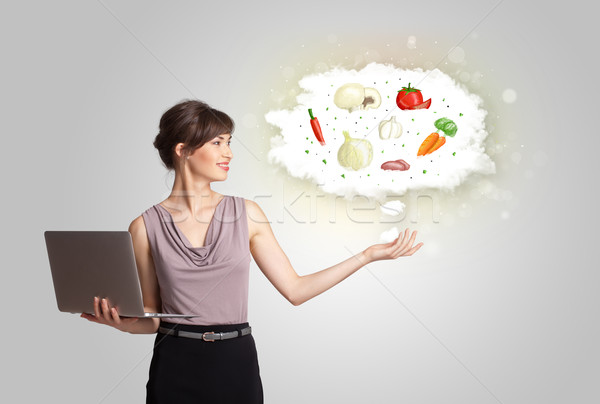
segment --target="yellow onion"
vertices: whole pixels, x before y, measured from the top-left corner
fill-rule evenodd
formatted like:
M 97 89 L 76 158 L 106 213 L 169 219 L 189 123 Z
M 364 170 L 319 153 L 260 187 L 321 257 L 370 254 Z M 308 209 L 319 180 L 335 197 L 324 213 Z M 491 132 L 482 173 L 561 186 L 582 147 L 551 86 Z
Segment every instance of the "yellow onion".
M 371 143 L 368 140 L 364 139 L 351 138 L 348 131 L 343 131 L 345 141 L 338 151 L 338 161 L 341 166 L 355 170 L 359 170 L 366 167 L 371 163 L 373 156 L 373 151 Z

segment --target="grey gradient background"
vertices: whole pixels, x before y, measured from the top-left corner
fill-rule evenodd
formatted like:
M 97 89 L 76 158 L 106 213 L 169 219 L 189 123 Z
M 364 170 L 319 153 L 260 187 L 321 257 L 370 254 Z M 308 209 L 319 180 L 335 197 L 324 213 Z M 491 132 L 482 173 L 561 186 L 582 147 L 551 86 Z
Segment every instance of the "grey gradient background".
M 3 402 L 121 403 L 143 401 L 153 337 L 125 334 L 57 311 L 43 236 L 44 230 L 125 230 L 134 218 L 169 194 L 171 181 L 151 144 L 162 112 L 184 98 L 197 97 L 230 114 L 238 123 L 229 180 L 214 184 L 214 190 L 256 200 L 267 214 L 279 242 L 299 274 L 310 273 L 336 263 L 378 241 L 379 234 L 393 225 L 381 221 L 376 210 L 353 211 L 360 201 L 333 206 L 332 197 L 268 164 L 266 155 L 273 130 L 262 118 L 268 109 L 288 105 L 294 97 L 293 80 L 325 66 L 361 67 L 367 62 L 403 59 L 409 34 L 417 37 L 416 65 L 426 61 L 452 71 L 443 58 L 458 43 L 465 51 L 469 71 L 482 73 L 470 89 L 484 98 L 489 115 L 490 140 L 506 144 L 506 151 L 495 156 L 498 174 L 487 179 L 512 195 L 509 201 L 476 197 L 478 178 L 449 195 L 428 193 L 436 208 L 420 214 L 412 203 L 397 227 L 417 229 L 425 246 L 413 257 L 371 264 L 331 290 L 297 308 L 284 301 L 252 261 L 249 310 L 256 340 L 267 403 L 505 403 L 598 403 L 599 353 L 597 248 L 597 134 L 594 126 L 598 92 L 595 19 L 580 1 L 564 3 L 502 1 L 356 2 L 307 2 L 213 3 L 215 2 L 98 1 L 3 2 L 0 8 L 3 211 L 0 294 L 4 313 L 0 348 Z M 513 105 L 501 102 L 504 88 L 514 88 L 519 96 Z

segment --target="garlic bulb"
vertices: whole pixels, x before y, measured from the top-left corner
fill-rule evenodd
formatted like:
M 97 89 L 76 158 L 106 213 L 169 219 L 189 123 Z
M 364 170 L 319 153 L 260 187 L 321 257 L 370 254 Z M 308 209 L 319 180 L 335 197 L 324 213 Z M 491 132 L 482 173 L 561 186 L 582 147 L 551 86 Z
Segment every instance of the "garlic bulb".
M 381 121 L 379 125 L 379 137 L 384 140 L 386 139 L 397 138 L 401 136 L 402 132 L 402 127 L 400 123 L 396 122 L 395 117 L 396 116 L 392 116 L 391 119 Z
M 361 139 L 351 138 L 348 131 L 343 131 L 345 141 L 338 151 L 338 161 L 341 166 L 355 170 L 359 170 L 366 167 L 371 163 L 373 156 L 373 151 L 371 143 L 365 139 Z

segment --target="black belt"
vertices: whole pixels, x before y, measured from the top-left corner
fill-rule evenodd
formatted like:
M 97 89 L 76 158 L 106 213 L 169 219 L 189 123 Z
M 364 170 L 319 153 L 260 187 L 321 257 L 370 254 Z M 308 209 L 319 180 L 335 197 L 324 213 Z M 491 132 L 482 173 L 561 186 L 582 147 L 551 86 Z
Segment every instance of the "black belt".
M 205 332 L 203 333 L 186 331 L 164 327 L 159 327 L 158 332 L 165 334 L 174 336 L 179 337 L 191 338 L 196 339 L 200 339 L 207 342 L 213 342 L 217 340 L 223 340 L 235 338 L 251 334 L 251 327 L 249 326 L 239 331 L 223 332 Z

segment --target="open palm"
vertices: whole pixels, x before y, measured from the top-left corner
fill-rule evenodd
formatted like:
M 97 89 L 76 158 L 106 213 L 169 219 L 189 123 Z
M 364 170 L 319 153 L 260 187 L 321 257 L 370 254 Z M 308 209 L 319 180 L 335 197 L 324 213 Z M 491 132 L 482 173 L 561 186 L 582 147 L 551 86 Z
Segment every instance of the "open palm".
M 423 244 L 423 242 L 413 246 L 416 237 L 417 231 L 413 231 L 412 235 L 409 237 L 410 228 L 407 228 L 404 233 L 402 233 L 394 240 L 388 243 L 373 245 L 367 248 L 365 252 L 370 261 L 385 260 L 395 259 L 404 256 L 410 256 L 420 249 Z

